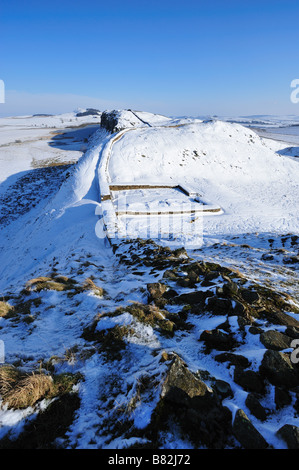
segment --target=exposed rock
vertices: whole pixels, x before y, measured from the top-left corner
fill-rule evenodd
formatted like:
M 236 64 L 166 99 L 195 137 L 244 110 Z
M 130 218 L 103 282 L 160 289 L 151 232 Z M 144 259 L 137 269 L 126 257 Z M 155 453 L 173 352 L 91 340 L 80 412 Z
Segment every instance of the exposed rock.
M 253 335 L 257 335 L 263 333 L 263 330 L 259 327 L 257 327 L 253 325 L 253 326 L 250 327 L 248 331 L 249 331 L 249 333 Z
M 252 290 L 248 289 L 242 289 L 241 288 L 240 293 L 242 297 L 247 303 L 252 304 L 256 302 L 260 299 L 260 297 L 258 293 Z
M 285 388 L 290 388 L 295 387 L 299 385 L 299 377 L 298 372 L 293 366 L 288 355 L 280 352 L 279 351 L 267 350 L 263 358 L 262 363 L 260 367 L 260 371 L 261 375 L 268 379 L 270 383 Z
M 206 384 L 197 378 L 195 376 L 192 372 L 190 372 L 185 363 L 177 355 L 173 360 L 171 364 L 165 380 L 162 387 L 161 398 L 165 398 L 166 394 L 169 400 L 183 404 L 186 403 L 185 393 L 189 398 L 200 397 L 208 397 L 212 395 L 212 390 L 208 388 Z
M 166 270 L 163 275 L 164 280 L 165 279 L 168 279 L 176 281 L 178 278 L 178 277 L 177 273 L 173 270 Z
M 241 367 L 245 369 L 249 367 L 250 366 L 250 362 L 249 361 L 246 357 L 239 355 L 227 352 L 215 356 L 215 360 L 221 363 L 228 362 L 231 364 L 229 365 L 237 366 Z
M 117 128 L 118 123 L 118 119 L 119 113 L 117 110 L 114 110 L 110 112 L 106 111 L 103 112 L 101 118 L 101 126 L 107 130 L 112 133 L 119 131 L 118 126 Z
M 181 427 L 184 433 L 197 445 L 205 445 L 209 448 L 224 448 L 228 440 L 232 433 L 231 426 L 231 422 L 232 418 L 231 413 L 227 408 L 222 406 L 221 402 L 216 394 L 199 378 L 189 371 L 184 362 L 176 355 L 170 366 L 164 383 L 162 387 L 161 400 L 155 413 L 155 417 L 153 421 L 158 421 L 157 428 L 160 432 L 160 426 L 159 421 L 166 421 L 170 418 L 176 420 Z
M 287 424 L 278 430 L 277 435 L 281 437 L 286 443 L 288 447 L 288 449 L 299 449 L 299 427 L 294 426 L 294 425 Z
M 230 384 L 224 381 L 220 380 L 216 380 L 214 386 L 215 391 L 220 395 L 222 399 L 230 397 L 233 397 L 233 393 Z
M 236 413 L 235 419 L 233 425 L 233 432 L 236 438 L 245 449 L 265 449 L 269 446 L 264 438 L 257 430 L 253 425 L 243 410 L 239 409 Z
M 230 300 L 218 298 L 217 296 L 214 296 L 207 299 L 207 309 L 216 315 L 223 315 L 227 314 L 231 311 L 232 305 Z
M 149 292 L 149 301 L 160 299 L 167 290 L 167 286 L 165 284 L 159 283 L 150 283 L 146 285 Z
M 286 335 L 282 333 L 275 330 L 269 330 L 264 332 L 260 335 L 260 339 L 264 346 L 268 349 L 279 351 L 290 348 L 290 345 L 292 340 Z
M 239 290 L 238 285 L 234 282 L 229 280 L 229 281 L 224 284 L 223 287 L 223 292 L 226 297 L 233 298 L 237 295 Z
M 285 332 L 286 335 L 293 339 L 299 339 L 299 328 L 293 327 L 288 327 Z
M 292 399 L 288 391 L 282 389 L 278 387 L 275 387 L 275 402 L 277 409 L 280 409 L 291 404 L 292 400 Z
M 200 340 L 205 342 L 206 347 L 208 348 L 226 351 L 233 349 L 236 345 L 236 341 L 232 335 L 219 330 L 220 329 L 210 330 L 206 330 L 200 335 Z
M 243 387 L 246 391 L 255 392 L 261 394 L 264 392 L 264 384 L 261 378 L 258 373 L 251 370 L 245 370 L 239 367 L 235 367 L 234 377 L 234 381 L 239 385 Z
M 207 281 L 211 281 L 217 279 L 220 275 L 221 274 L 217 271 L 210 271 L 205 274 L 205 280 Z
M 198 304 L 204 305 L 207 298 L 213 296 L 213 292 L 209 291 L 204 291 L 206 292 L 200 291 L 196 291 L 190 293 L 182 294 L 173 300 L 178 303 L 189 304 L 191 305 Z
M 294 327 L 299 329 L 299 321 L 294 318 L 291 316 L 281 311 L 268 310 L 264 310 L 260 315 L 270 321 L 274 324 L 279 325 L 290 327 Z
M 245 403 L 248 408 L 250 411 L 256 418 L 262 420 L 260 421 L 265 421 L 267 417 L 267 416 L 266 412 L 264 408 L 261 404 L 257 397 L 254 393 L 250 393 L 247 397 Z

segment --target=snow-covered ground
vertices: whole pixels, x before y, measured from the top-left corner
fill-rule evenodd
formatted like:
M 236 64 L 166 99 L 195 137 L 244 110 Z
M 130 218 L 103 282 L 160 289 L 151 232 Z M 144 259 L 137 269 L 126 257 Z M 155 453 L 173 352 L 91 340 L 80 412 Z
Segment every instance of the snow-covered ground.
M 80 448 L 119 448 L 140 445 L 154 445 L 147 428 L 159 401 L 169 362 L 161 359 L 164 352 L 179 354 L 192 372 L 205 371 L 211 387 L 215 378 L 231 384 L 233 396 L 225 398 L 224 403 L 234 416 L 238 408 L 244 409 L 257 429 L 273 447 L 285 448 L 286 444 L 275 432 L 285 424 L 298 425 L 298 419 L 293 407 L 296 397 L 292 391 L 291 404 L 276 412 L 274 401 L 274 385 L 268 385 L 261 402 L 267 411 L 267 420 L 261 423 L 245 405 L 248 392 L 233 380 L 234 369 L 216 361 L 214 353 L 207 355 L 200 337 L 205 330 L 228 328 L 239 342 L 235 352 L 249 359 L 253 372 L 259 368 L 265 349 L 258 336 L 249 333 L 249 325 L 240 333 L 237 315 L 195 314 L 191 309 L 187 324 L 172 335 L 165 336 L 155 322 L 143 321 L 129 308 L 136 302 L 156 308 L 148 298 L 147 283 L 162 282 L 166 269 L 179 269 L 181 279 L 192 259 L 210 261 L 240 272 L 246 279 L 246 285 L 260 284 L 296 300 L 298 285 L 297 256 L 299 162 L 289 144 L 261 138 L 252 129 L 220 121 L 204 122 L 187 118 L 175 120 L 139 111 L 119 112 L 119 126 L 128 129 L 118 137 L 99 127 L 100 116 L 76 117 L 74 113 L 62 116 L 9 118 L 0 120 L 0 292 L 5 302 L 14 307 L 14 314 L 0 317 L 0 338 L 5 344 L 6 362 L 30 372 L 43 367 L 49 374 L 80 373 L 82 378 L 72 393 L 78 393 L 80 404 L 74 411 L 73 421 L 61 435 L 57 435 L 57 446 Z M 221 212 L 201 217 L 204 246 L 181 254 L 170 251 L 154 262 L 158 246 L 119 240 L 118 246 L 111 247 L 106 235 L 102 213 L 105 206 L 112 214 L 118 202 L 128 210 L 174 210 L 195 202 L 193 198 L 175 189 L 179 184 L 200 196 L 202 203 L 221 208 Z M 3 402 L 0 410 L 0 436 L 17 439 L 40 411 L 47 408 L 50 402 L 43 401 L 22 410 L 12 410 Z M 171 429 L 158 431 L 159 446 L 166 448 L 194 447 L 194 442 L 174 423 Z M 109 196 L 109 185 L 165 185 L 172 188 L 136 189 L 112 192 L 113 198 L 106 207 L 100 196 Z M 187 283 L 163 279 L 178 296 L 193 291 Z M 118 216 L 120 223 L 130 225 L 130 232 L 139 237 L 140 218 Z M 183 308 L 174 302 L 164 306 L 169 315 L 178 316 Z M 224 280 L 212 278 L 212 287 L 202 286 L 196 281 L 196 290 L 217 289 Z M 39 278 L 43 288 L 30 290 L 28 281 Z M 266 320 L 258 320 L 254 327 L 267 330 L 271 327 Z M 102 340 L 115 331 L 122 331 L 122 338 L 111 336 L 111 343 Z M 101 174 L 101 159 L 107 155 L 107 167 Z M 239 447 L 238 441 L 229 441 L 226 447 Z M 59 276 L 70 279 L 59 284 Z M 287 327 L 275 326 L 283 333 Z M 297 319 L 295 310 L 289 314 Z M 104 189 L 101 178 L 106 178 Z
M 227 234 L 239 234 L 249 232 L 293 232 L 298 230 L 298 218 L 299 206 L 297 194 L 299 164 L 279 154 L 280 144 L 273 150 L 267 140 L 263 140 L 254 132 L 238 125 L 217 121 L 205 123 L 194 123 L 182 126 L 139 129 L 133 130 L 125 134 L 113 146 L 109 169 L 112 183 L 148 183 L 153 180 L 162 184 L 184 184 L 201 194 L 204 200 L 221 207 L 225 213 L 220 217 L 204 217 L 204 232 L 210 235 Z

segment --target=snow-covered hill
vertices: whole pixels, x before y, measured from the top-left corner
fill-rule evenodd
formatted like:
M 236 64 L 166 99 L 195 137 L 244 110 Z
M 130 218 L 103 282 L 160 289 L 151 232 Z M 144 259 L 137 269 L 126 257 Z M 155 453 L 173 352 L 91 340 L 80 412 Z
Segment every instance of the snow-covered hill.
M 289 145 L 261 138 L 243 126 L 218 121 L 204 122 L 187 118 L 174 120 L 142 111 L 113 111 L 117 133 L 112 134 L 100 125 L 103 115 L 77 117 L 75 113 L 63 116 L 11 118 L 0 120 L 0 219 L 0 339 L 5 347 L 5 364 L 0 367 L 0 448 L 43 447 L 81 448 L 260 448 L 298 445 L 299 376 L 296 364 L 291 361 L 292 341 L 299 337 L 298 273 L 298 161 L 293 157 L 280 155 Z M 115 201 L 124 197 L 125 188 L 132 195 L 129 202 L 136 211 L 143 204 L 172 212 L 176 206 L 221 207 L 221 211 L 203 216 L 204 245 L 200 249 L 170 248 L 158 241 L 139 237 L 137 220 L 116 213 Z M 136 240 L 120 239 L 111 247 L 105 228 L 108 217 L 113 215 L 117 227 L 121 219 L 135 225 Z

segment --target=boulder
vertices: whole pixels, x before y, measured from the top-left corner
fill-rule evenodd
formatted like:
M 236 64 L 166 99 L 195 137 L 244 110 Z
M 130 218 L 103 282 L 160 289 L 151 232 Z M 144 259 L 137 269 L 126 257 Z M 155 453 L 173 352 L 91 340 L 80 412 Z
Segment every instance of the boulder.
M 224 448 L 232 434 L 231 425 L 232 417 L 231 413 L 227 408 L 223 406 L 219 398 L 218 394 L 213 392 L 201 379 L 200 375 L 192 373 L 181 359 L 176 354 L 169 367 L 164 383 L 162 384 L 161 399 L 159 404 L 155 412 L 155 417 L 153 421 L 157 423 L 156 428 L 160 433 L 161 429 L 161 421 L 165 423 L 170 420 L 176 421 L 181 427 L 183 432 L 196 446 L 203 445 L 209 448 Z
M 275 400 L 276 408 L 279 409 L 280 409 L 291 404 L 292 400 L 292 399 L 288 391 L 286 390 L 284 390 L 279 387 L 275 387 Z
M 240 292 L 241 296 L 248 304 L 252 304 L 258 301 L 260 298 L 259 294 L 255 291 L 248 289 L 241 289 Z
M 239 441 L 243 448 L 248 449 L 267 449 L 268 445 L 265 439 L 253 425 L 243 410 L 239 409 L 236 413 L 233 425 L 233 432 L 237 440 Z
M 168 400 L 183 404 L 187 404 L 187 397 L 191 398 L 198 397 L 208 397 L 212 395 L 212 390 L 189 370 L 183 360 L 176 355 L 170 366 L 165 380 L 162 386 L 161 398 L 167 397 Z
M 205 342 L 206 347 L 209 349 L 214 349 L 219 350 L 226 351 L 230 350 L 236 346 L 236 342 L 232 335 L 224 332 L 218 329 L 213 330 L 204 330 L 200 337 L 200 340 Z
M 290 348 L 291 342 L 293 340 L 286 335 L 282 333 L 275 330 L 269 330 L 264 332 L 260 335 L 260 339 L 263 345 L 268 349 L 279 351 Z
M 195 291 L 188 293 L 182 294 L 175 298 L 175 302 L 182 304 L 187 304 L 191 305 L 198 304 L 204 306 L 205 302 L 208 297 L 212 297 L 214 295 L 213 292 L 209 291 Z
M 253 393 L 249 393 L 246 399 L 245 403 L 247 407 L 254 416 L 258 419 L 262 421 L 265 421 L 267 417 L 266 411 L 255 394 Z
M 230 312 L 232 308 L 232 304 L 230 300 L 228 299 L 223 299 L 216 297 L 218 296 L 214 296 L 207 299 L 207 309 L 215 315 L 224 315 L 230 313 Z
M 234 366 L 238 366 L 244 369 L 249 368 L 250 364 L 249 360 L 245 357 L 241 355 L 239 355 L 232 353 L 227 352 L 216 355 L 214 359 L 218 362 L 222 363 L 227 362 Z
M 264 355 L 260 368 L 261 375 L 274 385 L 280 386 L 283 388 L 290 388 L 295 387 L 299 385 L 299 375 L 297 370 L 293 366 L 288 355 L 277 351 L 271 350 L 267 350 Z
M 288 449 L 299 449 L 299 427 L 293 425 L 287 424 L 278 430 L 277 435 L 283 439 L 286 443 L 288 447 Z
M 251 370 L 244 370 L 243 368 L 237 367 L 236 366 L 234 373 L 234 381 L 243 388 L 247 391 L 254 392 L 261 394 L 264 392 L 264 384 L 262 379 L 261 378 L 258 373 Z

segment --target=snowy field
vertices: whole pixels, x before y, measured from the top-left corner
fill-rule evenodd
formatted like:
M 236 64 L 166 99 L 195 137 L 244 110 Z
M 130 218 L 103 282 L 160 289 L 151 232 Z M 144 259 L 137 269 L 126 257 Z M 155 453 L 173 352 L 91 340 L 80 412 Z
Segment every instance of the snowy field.
M 290 363 L 291 339 L 299 338 L 298 269 L 299 204 L 298 199 L 299 164 L 296 147 L 299 142 L 274 140 L 276 123 L 268 121 L 271 139 L 237 123 L 168 118 L 139 111 L 125 111 L 118 114 L 119 135 L 100 127 L 101 115 L 77 117 L 74 112 L 66 115 L 0 119 L 0 338 L 5 347 L 5 363 L 0 370 L 0 448 L 40 447 L 83 448 L 215 448 L 264 447 L 285 448 L 290 444 L 277 431 L 285 425 L 298 426 L 299 400 L 298 370 Z M 187 252 L 184 248 L 184 234 L 174 230 L 172 240 L 147 237 L 150 220 L 116 213 L 119 206 L 128 212 L 181 210 L 191 205 L 198 207 L 222 208 L 220 212 L 199 215 L 198 232 L 187 234 Z M 25 378 L 33 378 L 33 373 L 48 378 L 47 387 L 35 399 L 25 394 Z M 271 352 L 283 362 L 286 383 L 275 374 L 265 359 Z M 110 219 L 123 231 L 116 244 L 111 244 L 105 230 Z M 175 378 L 175 366 L 184 374 L 185 385 L 173 383 L 180 391 L 174 400 L 168 389 Z M 163 188 L 119 190 L 110 190 L 110 186 L 154 185 Z M 242 434 L 241 408 L 250 420 L 248 437 Z M 24 392 L 21 401 L 14 396 L 15 390 Z M 191 197 L 177 189 L 178 185 L 189 190 Z M 274 330 L 279 346 L 267 333 Z M 205 409 L 200 420 L 199 406 Z M 204 243 L 197 247 L 198 235 Z

